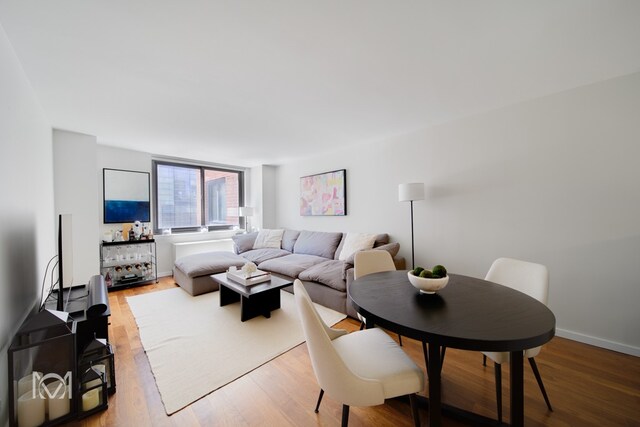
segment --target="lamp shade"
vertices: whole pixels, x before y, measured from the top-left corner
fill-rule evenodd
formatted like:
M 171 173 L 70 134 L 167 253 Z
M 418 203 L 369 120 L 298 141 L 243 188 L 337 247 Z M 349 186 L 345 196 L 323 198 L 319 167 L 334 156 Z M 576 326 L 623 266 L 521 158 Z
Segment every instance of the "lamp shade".
M 252 207 L 239 207 L 239 216 L 242 217 L 248 217 L 253 216 L 254 212 Z
M 407 201 L 424 200 L 424 183 L 406 183 L 404 184 L 400 184 L 398 188 L 398 193 L 399 201 Z

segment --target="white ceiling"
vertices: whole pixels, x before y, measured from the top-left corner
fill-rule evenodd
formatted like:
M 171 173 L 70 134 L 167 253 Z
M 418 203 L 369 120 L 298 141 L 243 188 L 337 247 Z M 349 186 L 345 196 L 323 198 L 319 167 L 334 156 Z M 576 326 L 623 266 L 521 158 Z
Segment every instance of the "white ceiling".
M 55 0 L 0 0 L 0 21 L 53 127 L 96 135 L 100 143 L 166 155 L 240 165 L 276 164 L 353 144 L 371 142 L 435 124 L 640 70 L 640 1 L 607 0 L 482 0 L 399 1 L 383 0 L 227 0 Z

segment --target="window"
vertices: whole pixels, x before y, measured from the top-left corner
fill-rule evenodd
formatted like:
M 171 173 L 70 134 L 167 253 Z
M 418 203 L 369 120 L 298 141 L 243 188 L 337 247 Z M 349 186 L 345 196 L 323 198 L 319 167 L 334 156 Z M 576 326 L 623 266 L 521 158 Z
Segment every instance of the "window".
M 243 172 L 195 165 L 153 161 L 155 199 L 154 208 L 156 232 L 169 228 L 173 231 L 194 231 L 206 226 L 209 230 L 218 229 L 225 229 L 241 225 L 238 215 L 238 207 L 242 205 L 243 195 Z

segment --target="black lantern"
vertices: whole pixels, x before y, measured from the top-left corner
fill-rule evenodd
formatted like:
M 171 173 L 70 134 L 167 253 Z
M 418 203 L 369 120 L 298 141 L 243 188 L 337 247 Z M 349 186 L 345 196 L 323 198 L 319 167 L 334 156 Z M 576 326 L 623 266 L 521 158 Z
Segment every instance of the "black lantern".
M 91 367 L 103 373 L 107 382 L 107 389 L 109 394 L 115 393 L 116 388 L 116 384 L 114 360 L 114 354 L 111 345 L 104 339 L 94 337 L 90 343 L 86 345 L 80 357 L 79 364 L 79 372 L 84 372 Z
M 104 372 L 92 366 L 80 374 L 80 382 L 78 390 L 78 417 L 83 418 L 108 408 L 107 383 Z
M 9 381 L 9 426 L 27 426 L 54 425 L 75 418 L 75 400 L 74 389 L 76 366 L 76 323 L 69 317 L 68 313 L 51 310 L 44 310 L 31 317 L 21 326 L 13 340 L 8 353 Z

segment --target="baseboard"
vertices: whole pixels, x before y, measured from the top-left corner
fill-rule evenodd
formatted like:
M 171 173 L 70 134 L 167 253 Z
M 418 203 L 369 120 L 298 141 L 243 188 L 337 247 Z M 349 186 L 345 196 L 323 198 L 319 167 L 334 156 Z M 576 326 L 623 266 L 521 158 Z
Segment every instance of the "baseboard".
M 171 271 L 167 272 L 158 272 L 157 277 L 159 278 L 163 277 L 172 276 L 173 274 L 173 272 Z
M 560 337 L 584 343 L 611 350 L 622 353 L 640 357 L 640 348 L 595 337 L 563 329 L 556 329 L 556 335 Z

